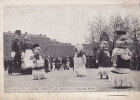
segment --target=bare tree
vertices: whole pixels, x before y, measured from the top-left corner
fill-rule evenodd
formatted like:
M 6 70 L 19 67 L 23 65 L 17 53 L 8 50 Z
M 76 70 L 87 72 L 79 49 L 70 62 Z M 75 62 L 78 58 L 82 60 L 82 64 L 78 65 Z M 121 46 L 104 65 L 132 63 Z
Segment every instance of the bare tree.
M 112 48 L 111 49 L 113 50 L 115 46 L 115 42 L 117 38 L 116 31 L 119 30 L 123 30 L 125 23 L 125 22 L 122 18 L 119 13 L 115 13 L 117 14 L 115 15 L 110 16 L 109 25 L 110 29 L 109 27 L 109 33 L 110 39 L 112 42 Z
M 92 42 L 93 42 L 95 38 L 99 40 L 100 42 L 102 33 L 104 30 L 105 32 L 106 26 L 107 28 L 106 24 L 106 20 L 104 19 L 100 16 L 98 17 L 94 17 L 93 21 L 94 20 L 95 21 L 89 22 L 89 30 L 92 38 Z
M 140 55 L 140 49 L 139 45 L 140 39 L 140 21 L 137 16 L 130 16 L 130 19 L 129 30 L 130 28 L 129 32 L 132 38 L 135 48 L 135 49 L 137 53 L 137 55 Z
M 111 42 L 112 40 L 111 45 L 111 51 L 113 50 L 115 46 L 115 42 L 117 38 L 117 36 L 116 31 L 119 30 L 125 30 L 130 36 L 131 39 L 132 37 L 136 50 L 140 56 L 140 49 L 139 45 L 140 39 L 140 21 L 138 16 L 132 16 L 132 13 L 131 15 L 123 16 L 123 17 L 118 13 L 116 11 L 115 15 L 113 15 L 109 17 L 111 19 L 107 20 L 103 19 L 100 15 L 100 17 L 94 17 L 93 21 L 90 21 L 89 24 L 89 30 L 90 34 L 88 39 L 90 40 L 90 43 L 94 43 L 92 42 L 96 39 L 98 39 L 99 42 L 101 40 L 101 36 L 103 32 L 106 32 L 108 35 Z

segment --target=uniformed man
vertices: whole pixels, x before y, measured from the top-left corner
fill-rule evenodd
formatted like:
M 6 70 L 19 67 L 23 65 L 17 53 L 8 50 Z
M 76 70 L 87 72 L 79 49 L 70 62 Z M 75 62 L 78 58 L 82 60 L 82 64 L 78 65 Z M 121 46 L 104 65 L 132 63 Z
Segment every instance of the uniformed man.
M 21 39 L 21 30 L 16 30 L 15 33 L 15 38 L 12 42 L 11 46 L 12 52 L 11 52 L 13 56 L 14 62 L 14 71 L 19 71 L 21 68 L 21 64 L 23 49 L 23 43 Z

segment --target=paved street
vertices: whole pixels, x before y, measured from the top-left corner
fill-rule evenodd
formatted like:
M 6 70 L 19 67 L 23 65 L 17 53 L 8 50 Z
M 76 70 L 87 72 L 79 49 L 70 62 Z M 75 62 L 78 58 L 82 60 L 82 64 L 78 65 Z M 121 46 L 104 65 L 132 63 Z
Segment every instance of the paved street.
M 140 71 L 131 71 L 131 76 L 133 80 L 137 83 L 137 86 L 133 88 L 122 89 L 118 89 L 110 87 L 107 80 L 106 79 L 102 79 L 102 80 L 97 77 L 97 69 L 87 69 L 88 73 L 87 77 L 76 77 L 76 76 L 73 70 L 71 69 L 72 70 L 58 71 L 54 71 L 47 73 L 47 77 L 46 79 L 38 80 L 32 80 L 32 75 L 22 75 L 17 73 L 12 76 L 8 76 L 7 71 L 4 73 L 5 81 L 5 92 L 7 92 L 7 89 L 16 87 L 17 88 L 21 88 L 28 87 L 33 88 L 54 87 L 94 87 L 96 88 L 96 92 L 109 92 L 114 91 L 112 92 L 127 91 L 140 91 L 140 81 L 139 77 L 140 75 Z

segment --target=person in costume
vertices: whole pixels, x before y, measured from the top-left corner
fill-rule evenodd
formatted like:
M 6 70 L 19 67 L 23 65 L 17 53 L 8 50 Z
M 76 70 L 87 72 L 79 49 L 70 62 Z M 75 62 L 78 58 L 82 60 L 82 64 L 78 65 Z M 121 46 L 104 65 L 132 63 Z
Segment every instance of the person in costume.
M 74 62 L 74 69 L 77 76 L 78 77 L 86 76 L 87 75 L 86 66 L 85 68 L 86 62 L 86 57 L 83 51 L 81 50 L 83 50 L 83 46 L 81 45 L 76 45 L 75 51 Z
M 42 53 L 40 46 L 39 48 L 39 44 L 34 44 L 33 47 L 33 54 L 34 52 L 33 61 L 34 65 L 32 71 L 32 78 L 35 80 L 39 80 L 45 78 L 46 78 L 46 74 L 44 70 L 44 60 L 41 54 L 41 51 Z
M 11 47 L 12 51 L 11 53 L 12 57 L 14 60 L 14 68 L 13 68 L 15 73 L 16 72 L 18 71 L 19 72 L 21 68 L 21 60 L 23 57 L 23 42 L 21 40 L 21 30 L 16 30 L 15 33 L 15 39 L 13 40 L 12 41 Z
M 33 66 L 33 50 L 32 52 L 33 46 L 28 34 L 26 33 L 25 32 L 24 38 L 23 49 L 24 53 L 23 64 L 22 68 L 25 69 L 32 68 Z
M 109 75 L 111 71 L 112 64 L 111 59 L 111 54 L 109 49 L 109 45 L 107 41 L 102 41 L 101 46 L 100 45 L 101 49 L 98 55 L 97 56 L 98 61 L 97 59 L 97 61 L 99 65 L 98 70 L 98 76 L 100 76 L 101 80 L 104 76 L 108 79 L 109 79 Z
M 130 72 L 130 67 L 131 55 L 132 55 L 130 51 L 127 46 L 128 46 L 127 39 L 128 38 L 125 31 L 117 31 L 118 38 L 116 42 L 116 47 L 113 51 L 112 55 L 113 67 L 111 70 L 110 80 L 109 80 L 112 86 L 115 87 L 129 87 L 134 85 L 135 84 L 131 81 L 130 80 L 129 74 Z

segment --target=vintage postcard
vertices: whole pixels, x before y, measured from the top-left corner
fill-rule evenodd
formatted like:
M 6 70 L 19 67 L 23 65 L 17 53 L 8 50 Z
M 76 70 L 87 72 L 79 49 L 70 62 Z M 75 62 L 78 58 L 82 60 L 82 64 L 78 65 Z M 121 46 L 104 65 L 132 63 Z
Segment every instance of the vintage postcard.
M 107 2 L 98 2 L 93 3 L 80 1 L 78 2 L 68 2 L 64 1 L 58 2 L 45 2 L 41 1 L 36 2 L 28 1 L 22 2 L 17 1 L 12 3 L 8 1 L 2 1 L 0 12 L 1 24 L 2 28 L 1 29 L 0 41 L 1 45 L 0 50 L 1 61 L 0 88 L 1 89 L 0 94 L 1 100 L 8 100 L 19 99 L 28 100 L 51 99 L 49 100 L 58 99 L 86 100 L 89 99 L 102 99 L 106 100 L 119 99 L 128 100 L 140 98 L 140 82 L 139 78 L 140 74 L 140 2 L 131 2 L 127 1 L 123 2 L 117 2 L 113 1 Z

